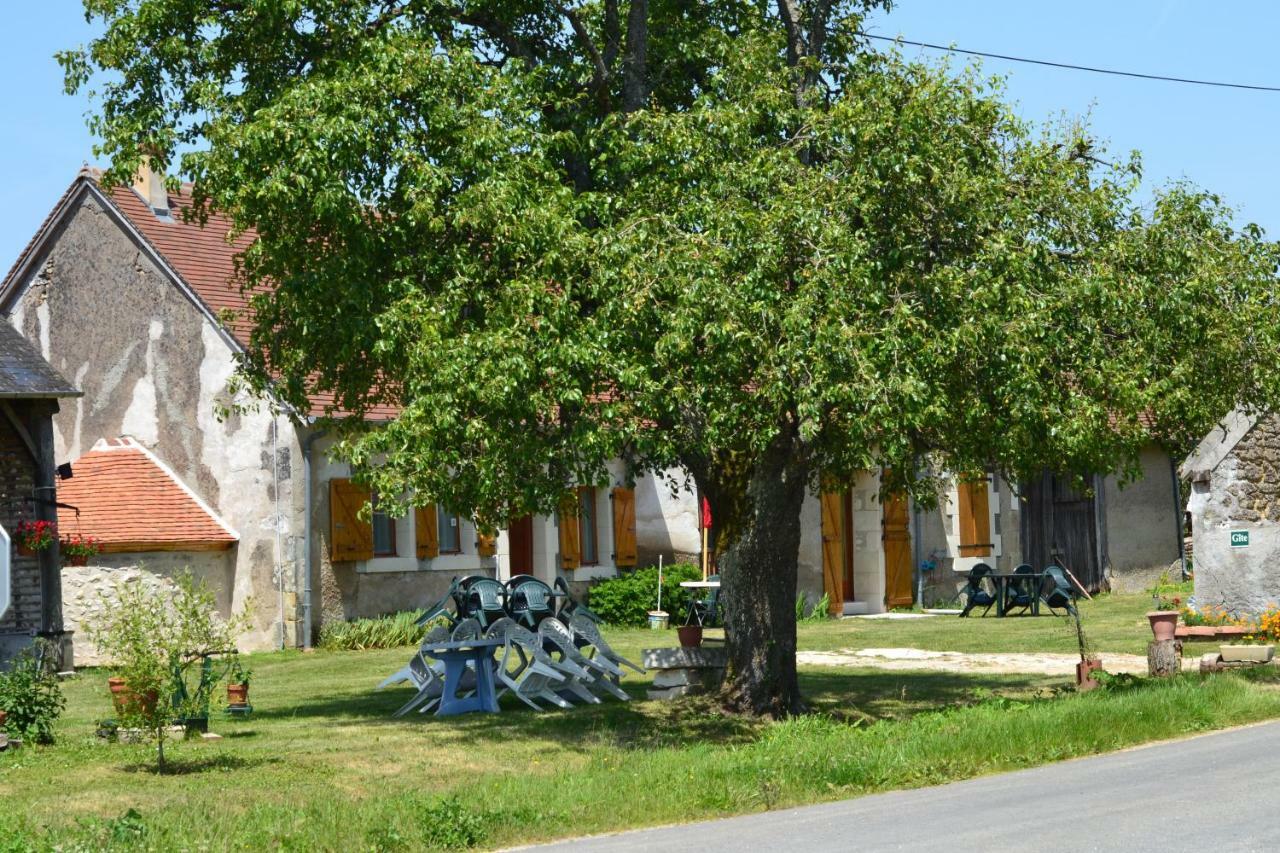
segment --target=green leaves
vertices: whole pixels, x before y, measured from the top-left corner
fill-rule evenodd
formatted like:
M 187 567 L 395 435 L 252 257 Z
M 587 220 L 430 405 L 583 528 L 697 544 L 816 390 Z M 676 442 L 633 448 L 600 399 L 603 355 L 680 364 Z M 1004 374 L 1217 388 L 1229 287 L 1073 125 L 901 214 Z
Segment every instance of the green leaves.
M 381 494 L 431 500 L 496 521 L 552 508 L 568 485 L 605 479 L 605 461 L 621 455 L 633 471 L 681 464 L 702 480 L 731 460 L 747 466 L 783 435 L 810 480 L 884 466 L 911 481 L 923 455 L 954 471 L 996 466 L 1011 475 L 1114 470 L 1151 439 L 1184 447 L 1231 407 L 1276 405 L 1280 320 L 1272 294 L 1277 250 L 1254 227 L 1240 232 L 1217 197 L 1175 184 L 1144 206 L 1137 201 L 1138 157 L 1115 163 L 1074 123 L 1040 133 L 1012 115 L 998 87 L 974 72 L 861 51 L 854 34 L 864 3 L 836 3 L 823 38 L 792 67 L 796 46 L 771 4 L 649 2 L 642 110 L 627 110 L 628 6 L 603 0 L 566 7 L 538 2 L 256 2 L 232 9 L 214 0 L 88 0 L 86 10 L 107 25 L 101 39 L 61 58 L 72 90 L 100 71 L 112 72 L 95 122 L 118 180 L 136 168 L 140 144 L 180 160 L 200 203 L 223 211 L 259 238 L 242 260 L 257 322 L 244 372 L 252 384 L 306 409 L 310 394 L 331 395 L 342 456 L 363 469 Z M 385 404 L 402 410 L 395 422 L 372 427 L 359 416 Z M 798 10 L 809 34 L 819 3 Z M 927 498 L 929 480 L 905 483 Z

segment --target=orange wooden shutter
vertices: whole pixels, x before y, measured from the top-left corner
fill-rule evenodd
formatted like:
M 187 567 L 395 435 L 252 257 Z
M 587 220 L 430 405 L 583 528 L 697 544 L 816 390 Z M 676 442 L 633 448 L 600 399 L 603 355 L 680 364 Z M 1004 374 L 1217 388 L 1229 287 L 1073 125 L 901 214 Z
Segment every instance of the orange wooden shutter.
M 483 532 L 477 522 L 476 531 L 476 542 L 477 554 L 481 557 L 492 557 L 496 555 L 496 542 L 497 538 L 496 533 L 487 532 Z
M 614 487 L 611 492 L 614 545 L 614 565 L 620 567 L 635 567 L 638 561 L 636 536 L 635 497 L 633 489 L 622 487 Z
M 560 568 L 567 570 L 577 569 L 581 563 L 580 531 L 577 498 L 577 493 L 575 493 L 563 503 L 559 515 L 559 536 Z
M 373 555 L 373 535 L 371 522 L 360 518 L 360 512 L 371 496 L 368 490 L 348 479 L 337 478 L 330 480 L 331 560 L 335 562 L 369 560 Z
M 960 541 L 959 554 L 963 557 L 991 556 L 993 549 L 991 535 L 990 514 L 987 479 L 983 476 L 975 479 L 961 479 L 957 484 L 958 499 L 957 520 Z
M 843 514 L 843 494 L 839 492 L 823 492 L 820 497 L 821 510 L 822 561 L 823 569 L 824 591 L 828 598 L 830 615 L 839 615 L 843 612 L 844 598 L 843 582 L 844 578 L 844 542 L 842 518 Z
M 415 525 L 416 555 L 418 559 L 430 559 L 438 556 L 439 551 L 438 523 L 436 506 L 432 504 L 427 506 L 420 506 L 415 508 Z

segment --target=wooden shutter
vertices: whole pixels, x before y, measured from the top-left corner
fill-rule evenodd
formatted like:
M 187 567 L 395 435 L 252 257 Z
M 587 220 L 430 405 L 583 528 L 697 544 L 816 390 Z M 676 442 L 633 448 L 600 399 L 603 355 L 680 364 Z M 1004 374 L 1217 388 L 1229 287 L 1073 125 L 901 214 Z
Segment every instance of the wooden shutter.
M 418 559 L 428 559 L 437 557 L 439 553 L 438 520 L 436 506 L 432 504 L 427 506 L 420 506 L 415 508 L 415 525 L 416 555 Z
M 566 570 L 577 569 L 581 563 L 580 532 L 577 499 L 577 495 L 575 491 L 572 496 L 563 503 L 559 515 L 559 538 L 560 568 Z
M 476 530 L 476 547 L 478 556 L 483 557 L 492 557 L 496 555 L 496 544 L 497 538 L 496 533 L 487 532 L 483 532 L 477 523 Z
M 370 560 L 373 556 L 373 538 L 372 523 L 359 517 L 363 506 L 370 501 L 371 495 L 368 490 L 348 479 L 337 478 L 330 480 L 330 528 L 331 559 L 336 562 Z
M 611 491 L 614 550 L 613 560 L 616 567 L 635 567 L 638 561 L 636 537 L 635 497 L 633 488 L 615 487 Z
M 959 556 L 964 557 L 976 557 L 989 556 L 993 553 L 987 480 L 985 476 L 975 478 L 961 478 L 957 484 L 958 501 L 957 510 L 957 522 L 959 534 Z
M 836 616 L 843 612 L 844 598 L 843 582 L 844 578 L 844 540 L 842 519 L 843 515 L 843 494 L 839 492 L 823 492 L 820 497 L 821 512 L 822 562 L 825 593 L 828 597 L 830 615 Z

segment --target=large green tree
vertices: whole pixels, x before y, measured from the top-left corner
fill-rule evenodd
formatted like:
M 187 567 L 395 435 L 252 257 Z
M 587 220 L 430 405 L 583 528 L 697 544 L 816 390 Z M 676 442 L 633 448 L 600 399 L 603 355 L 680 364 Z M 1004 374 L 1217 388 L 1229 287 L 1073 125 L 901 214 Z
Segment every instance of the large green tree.
M 403 408 L 395 422 L 375 428 L 347 418 L 338 452 L 367 471 L 380 493 L 432 498 L 496 523 L 532 511 L 551 511 L 573 483 L 601 481 L 607 460 L 621 456 L 635 473 L 679 467 L 712 502 L 727 604 L 732 707 L 780 716 L 802 708 L 796 680 L 794 602 L 802 500 L 823 481 L 883 468 L 887 487 L 930 497 L 929 471 L 1084 472 L 1125 468 L 1150 437 L 1183 444 L 1233 406 L 1275 403 L 1280 317 L 1272 292 L 1277 253 L 1255 228 L 1239 232 L 1216 197 L 1179 185 L 1139 202 L 1137 159 L 1112 162 L 1071 124 L 1041 134 L 1015 118 L 996 86 L 970 70 L 928 66 L 869 51 L 856 31 L 872 0 L 565 0 L 85 0 L 105 32 L 85 49 L 62 55 L 71 91 L 97 80 L 99 108 L 93 120 L 115 180 L 128 180 L 144 154 L 191 177 L 202 210 L 217 208 L 259 237 L 243 258 L 244 285 L 256 294 L 247 379 L 295 403 L 323 390 L 355 416 L 380 403 Z

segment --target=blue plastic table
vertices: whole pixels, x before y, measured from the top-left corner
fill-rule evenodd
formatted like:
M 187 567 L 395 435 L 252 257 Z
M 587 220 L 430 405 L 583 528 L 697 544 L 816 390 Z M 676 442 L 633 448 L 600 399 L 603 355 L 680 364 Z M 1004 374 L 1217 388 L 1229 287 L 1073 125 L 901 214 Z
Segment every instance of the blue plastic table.
M 439 717 L 475 711 L 498 712 L 494 674 L 494 651 L 505 643 L 497 639 L 476 639 L 446 642 L 421 649 L 424 654 L 444 662 L 445 668 L 443 691 L 436 713 Z M 476 676 L 476 689 L 474 695 L 463 698 L 457 696 L 459 682 L 469 663 L 473 663 Z

